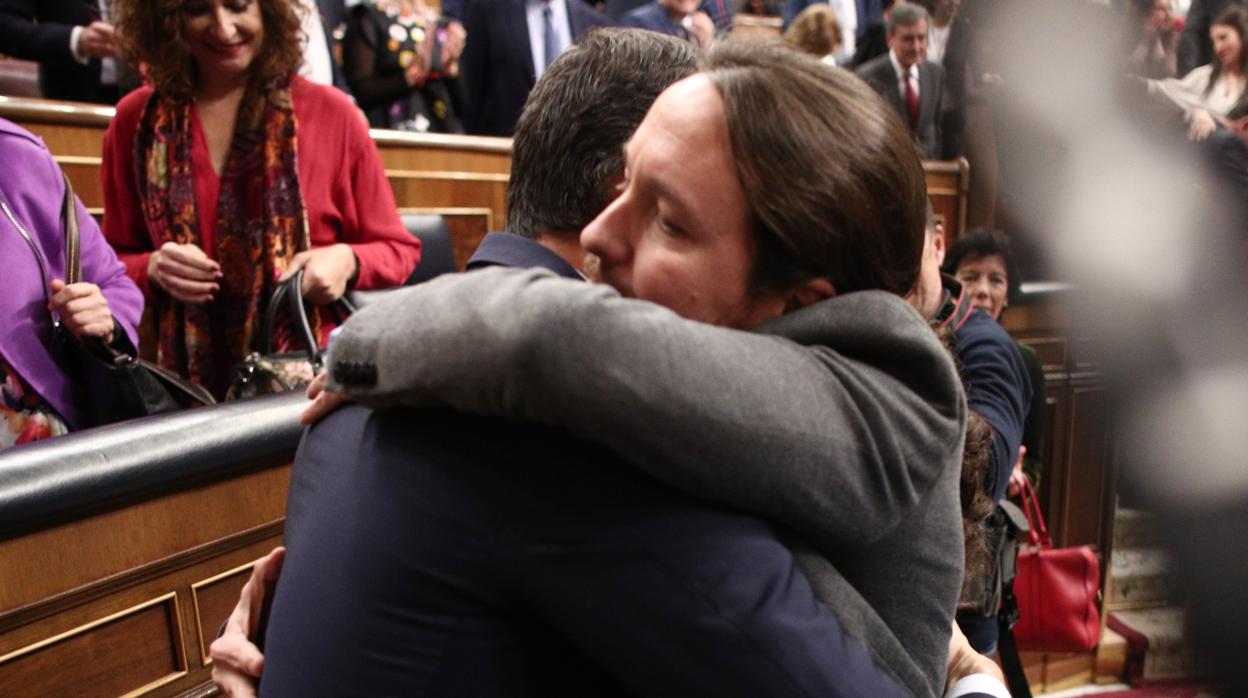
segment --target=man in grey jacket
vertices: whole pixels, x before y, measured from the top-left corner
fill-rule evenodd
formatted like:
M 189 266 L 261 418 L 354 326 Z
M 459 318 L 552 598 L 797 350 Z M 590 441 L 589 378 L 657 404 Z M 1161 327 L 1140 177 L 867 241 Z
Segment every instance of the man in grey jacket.
M 921 319 L 893 294 L 865 292 L 819 304 L 838 290 L 881 288 L 900 294 L 912 285 L 922 238 L 922 173 L 899 125 L 852 80 L 831 86 L 828 122 L 805 125 L 796 138 L 844 140 L 835 129 L 865 129 L 876 138 L 857 154 L 867 161 L 829 191 L 844 191 L 854 178 L 884 176 L 919 203 L 883 236 L 864 241 L 880 191 L 843 196 L 840 211 L 767 209 L 780 182 L 734 175 L 728 129 L 761 122 L 736 110 L 778 76 L 797 83 L 787 101 L 802 100 L 826 78 L 822 67 L 764 49 L 726 47 L 713 54 L 708 75 L 680 83 L 660 99 L 628 148 L 629 174 L 620 197 L 585 233 L 586 245 L 599 255 L 602 276 L 639 297 L 663 301 L 686 317 L 746 328 L 805 305 L 752 335 L 683 320 L 664 309 L 538 272 L 491 271 L 468 275 L 462 284 L 429 284 L 440 306 L 411 295 L 349 322 L 335 346 L 334 376 L 366 399 L 429 401 L 562 423 L 569 415 L 554 403 L 581 399 L 568 425 L 596 437 L 653 474 L 699 494 L 760 511 L 795 527 L 847 571 L 843 577 L 812 554 L 804 560 L 817 588 L 845 625 L 910 692 L 927 696 L 941 689 L 952 606 L 962 576 L 955 481 L 963 405 L 955 372 Z M 377 320 L 392 325 L 399 318 L 405 327 L 431 329 L 420 341 L 426 365 L 412 367 L 410 345 L 383 347 L 374 342 Z M 800 239 L 811 221 L 828 215 L 843 226 L 843 240 Z M 764 239 L 749 226 L 746 201 L 754 201 L 762 225 L 799 238 Z M 547 465 L 518 459 L 506 471 L 530 469 L 539 482 Z M 639 354 L 651 375 L 632 381 L 626 371 Z M 819 277 L 792 261 L 801 252 L 810 252 Z M 835 261 L 849 255 L 878 266 L 860 269 Z M 754 155 L 746 161 L 773 170 L 785 164 Z M 612 376 L 594 375 L 597 364 L 626 367 Z M 752 149 L 765 134 L 747 127 L 743 136 Z M 585 390 L 606 395 L 603 405 L 584 402 Z M 385 393 L 389 381 L 415 388 Z M 792 124 L 777 125 L 782 146 Z M 279 589 L 275 623 L 285 598 Z M 698 362 L 676 360 L 686 352 Z M 702 177 L 682 178 L 685 169 Z

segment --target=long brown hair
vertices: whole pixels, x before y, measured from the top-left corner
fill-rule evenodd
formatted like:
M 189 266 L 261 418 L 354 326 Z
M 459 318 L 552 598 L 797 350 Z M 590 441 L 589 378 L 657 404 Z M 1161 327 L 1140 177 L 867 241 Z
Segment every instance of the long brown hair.
M 118 0 L 116 27 L 125 58 L 134 66 L 141 66 L 146 78 L 166 99 L 185 100 L 193 97 L 198 86 L 199 71 L 183 33 L 183 10 L 186 0 Z M 298 71 L 304 59 L 300 44 L 302 27 L 292 0 L 250 0 L 259 3 L 264 29 L 263 43 L 250 69 L 252 85 L 269 85 L 286 82 Z
M 729 39 L 712 46 L 705 59 L 703 70 L 721 95 L 737 171 L 750 206 L 756 253 L 754 286 L 765 290 L 784 289 L 818 276 L 829 280 L 840 294 L 871 288 L 903 295 L 912 288 L 919 270 L 925 232 L 926 183 L 917 147 L 898 115 L 866 83 L 847 71 L 838 70 L 776 42 L 745 42 Z
M 1248 46 L 1245 46 L 1245 42 L 1248 38 L 1248 11 L 1239 6 L 1232 6 L 1221 12 L 1211 26 L 1225 26 L 1230 28 L 1238 34 L 1241 46 L 1240 50 L 1239 65 L 1241 76 L 1248 77 Z M 1203 94 L 1206 96 L 1210 93 L 1224 71 L 1223 63 L 1215 56 L 1211 62 L 1212 70 L 1208 83 Z

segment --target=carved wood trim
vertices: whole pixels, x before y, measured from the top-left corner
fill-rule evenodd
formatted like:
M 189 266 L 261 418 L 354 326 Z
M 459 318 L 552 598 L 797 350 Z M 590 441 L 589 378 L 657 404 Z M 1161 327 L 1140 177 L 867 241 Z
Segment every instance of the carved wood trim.
M 208 578 L 191 584 L 191 600 L 194 613 L 195 623 L 194 630 L 197 638 L 207 638 L 208 636 L 204 631 L 199 592 L 205 588 L 223 580 L 251 570 L 255 565 L 253 561 L 219 573 Z M 206 667 L 212 665 L 212 660 L 208 653 L 208 644 L 201 642 L 201 664 Z
M 85 585 L 0 614 L 0 634 L 34 622 L 88 602 L 103 598 L 127 588 L 134 587 L 173 572 L 211 559 L 232 551 L 281 535 L 284 525 L 284 518 L 255 527 L 245 531 L 192 548 L 151 563 L 125 571 Z
M 419 133 L 381 129 L 370 129 L 370 135 L 379 147 L 390 146 L 412 147 L 419 146 L 435 149 L 460 150 L 491 153 L 510 156 L 511 152 L 511 139 L 497 137 L 441 134 Z
M 214 698 L 218 696 L 223 695 L 217 687 L 210 681 L 198 685 L 178 695 L 177 698 Z
M 460 181 L 480 181 L 500 183 L 507 183 L 510 175 L 498 173 L 488 173 L 457 171 L 418 170 L 388 169 L 385 171 L 387 177 L 406 179 L 422 179 Z
M 25 121 L 41 123 L 97 126 L 102 129 L 107 127 L 115 113 L 115 108 L 88 104 L 35 98 L 17 98 L 0 96 L 0 116 L 15 122 Z
M 169 637 L 174 642 L 175 658 L 180 669 L 141 686 L 123 695 L 122 698 L 142 695 L 185 676 L 189 673 L 185 644 L 182 634 L 183 625 L 176 592 L 170 592 L 144 602 L 18 649 L 0 658 L 0 666 L 17 660 L 70 639 L 82 636 L 95 629 L 135 615 L 150 608 L 163 604 L 170 608 L 173 624 Z

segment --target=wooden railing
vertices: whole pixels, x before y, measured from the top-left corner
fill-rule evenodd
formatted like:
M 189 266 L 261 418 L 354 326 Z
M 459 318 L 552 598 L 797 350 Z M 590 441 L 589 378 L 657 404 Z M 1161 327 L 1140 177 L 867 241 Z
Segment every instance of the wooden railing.
M 408 133 L 374 129 L 374 136 L 399 208 L 405 212 L 440 213 L 446 218 L 453 237 L 456 256 L 461 268 L 486 232 L 503 229 L 506 219 L 506 190 L 510 167 L 511 141 L 501 138 Z M 100 175 L 103 136 L 114 113 L 113 108 L 37 99 L 0 97 L 0 116 L 15 122 L 41 137 L 71 181 L 77 193 L 94 216 L 102 216 L 104 203 Z
M 206 650 L 237 599 L 252 562 L 281 541 L 292 456 L 302 430 L 296 418 L 307 399 L 293 393 L 121 423 L 0 452 L 0 666 L 0 696 L 60 696 L 175 695 L 208 687 L 210 666 Z
M 503 138 L 408 133 L 386 130 L 372 130 L 399 208 L 404 211 L 442 214 L 447 218 L 461 268 L 485 232 L 504 229 L 506 222 L 506 191 L 510 168 L 511 140 Z M 103 135 L 114 112 L 113 108 L 36 99 L 0 97 L 0 116 L 15 122 L 42 137 L 86 205 L 95 215 L 102 215 L 103 199 L 100 174 Z M 946 233 L 950 242 L 960 235 L 965 226 L 969 188 L 969 165 L 964 160 L 924 162 L 930 197 L 938 215 L 945 221 Z

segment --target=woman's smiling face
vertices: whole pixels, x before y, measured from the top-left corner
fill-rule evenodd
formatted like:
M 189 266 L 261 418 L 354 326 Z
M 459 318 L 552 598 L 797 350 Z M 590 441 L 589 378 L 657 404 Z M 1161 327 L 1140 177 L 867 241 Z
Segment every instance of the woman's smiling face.
M 188 0 L 181 8 L 184 37 L 200 71 L 201 80 L 237 80 L 245 78 L 259 53 L 264 37 L 264 29 L 259 0 Z

